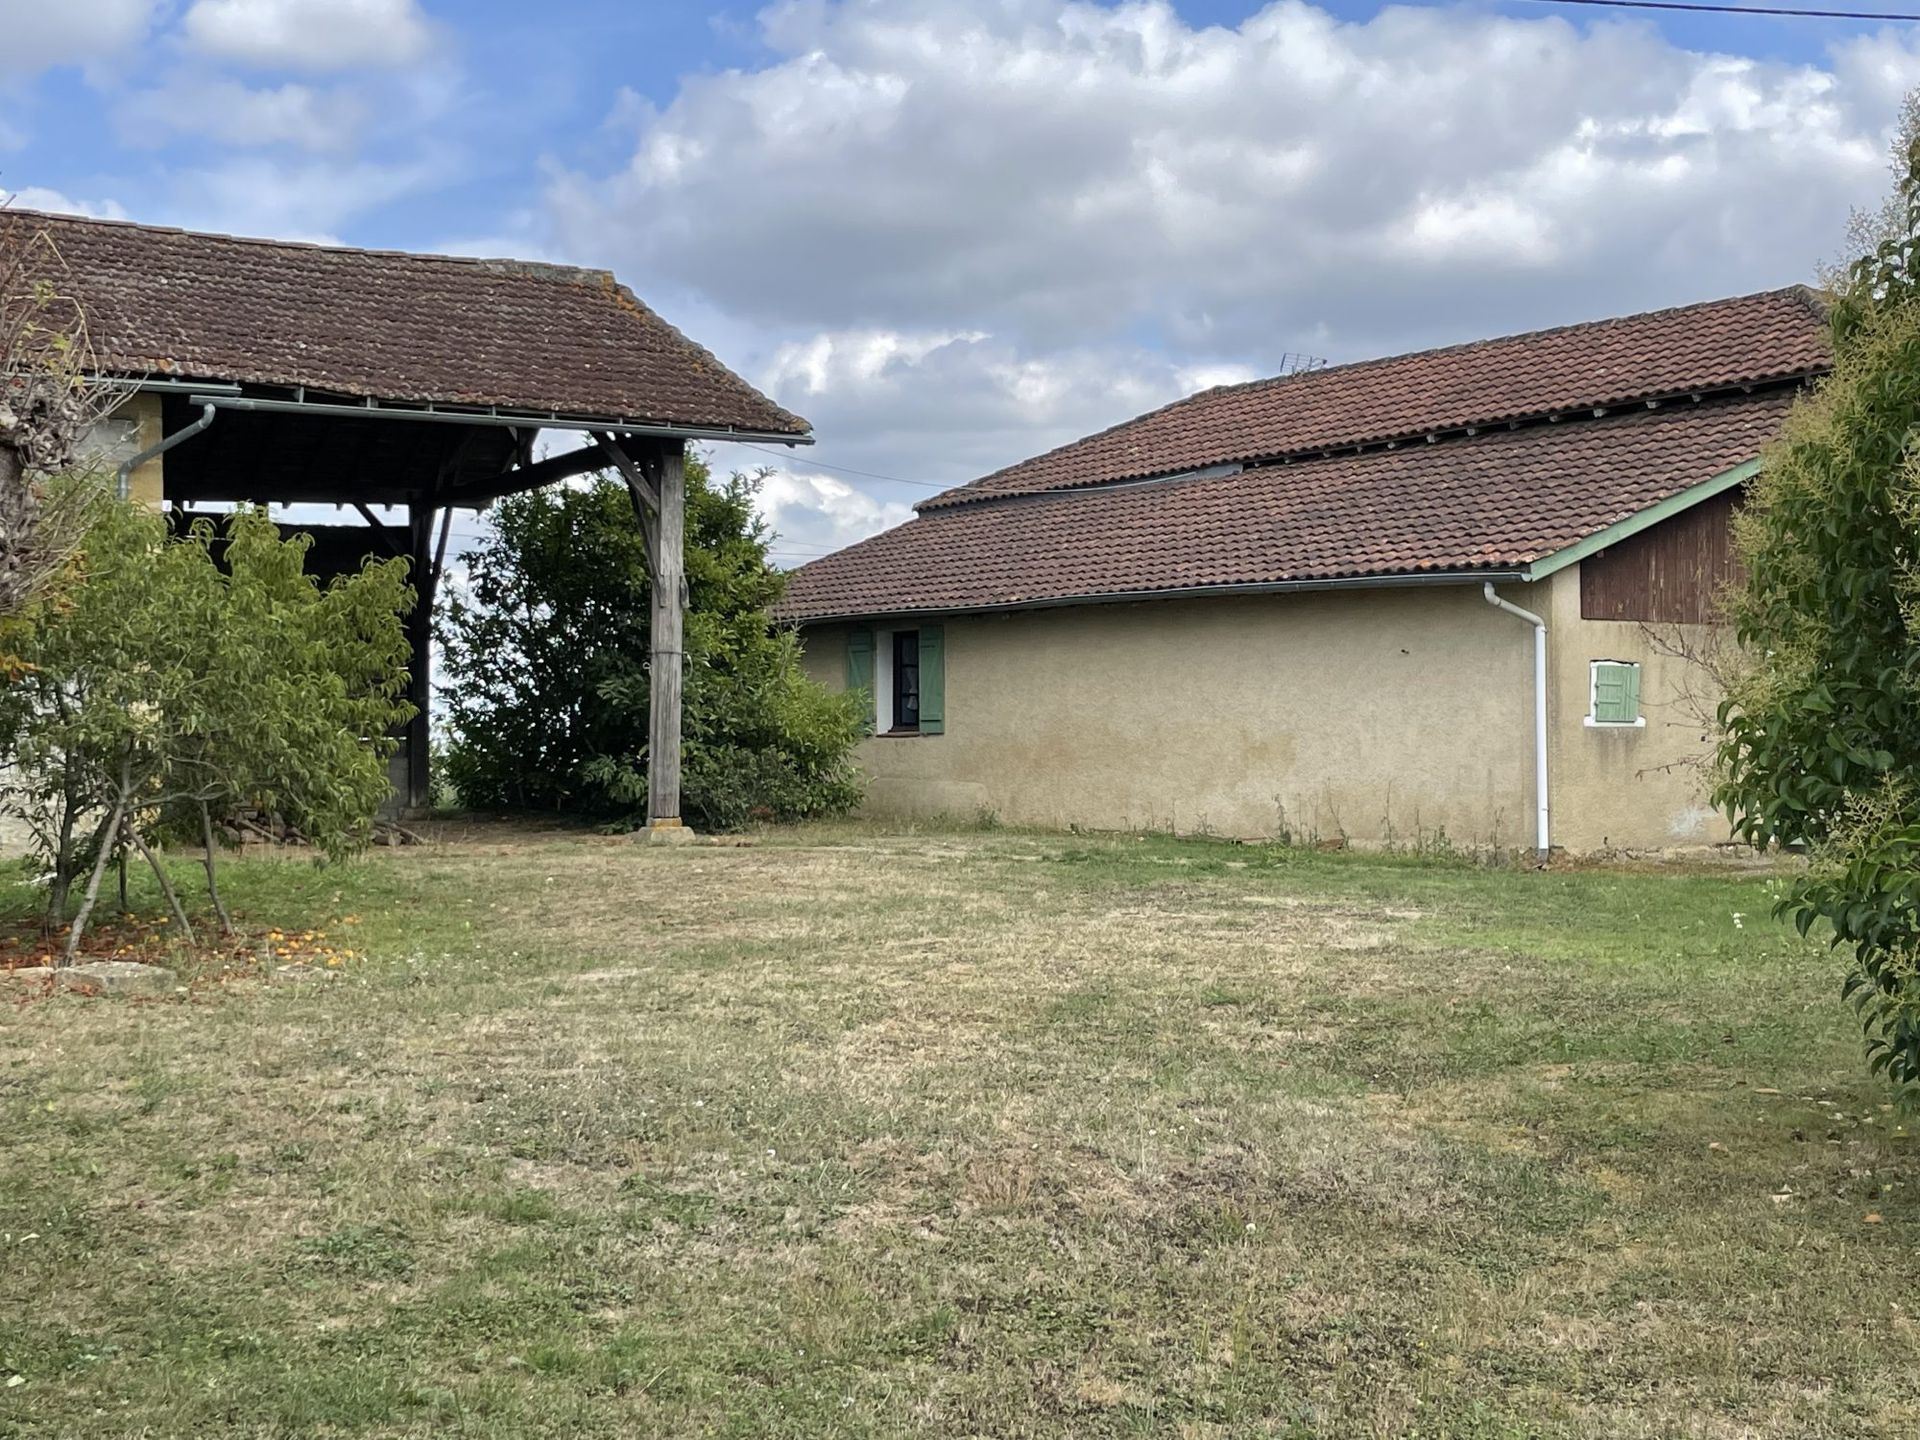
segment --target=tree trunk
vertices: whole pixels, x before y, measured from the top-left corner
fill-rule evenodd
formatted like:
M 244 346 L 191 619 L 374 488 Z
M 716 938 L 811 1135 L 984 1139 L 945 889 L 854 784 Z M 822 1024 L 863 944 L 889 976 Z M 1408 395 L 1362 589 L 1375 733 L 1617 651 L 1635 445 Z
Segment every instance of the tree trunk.
M 127 767 L 123 765 L 121 785 L 106 825 L 102 828 L 99 849 L 80 908 L 70 929 L 61 960 L 63 966 L 71 965 L 74 961 L 89 918 L 97 900 L 99 891 L 126 813 L 131 785 Z
M 73 834 L 76 822 L 77 804 L 70 781 L 64 785 L 62 809 L 53 863 L 53 875 L 50 883 L 45 931 L 49 935 L 64 918 L 76 872 L 75 858 L 73 852 Z
M 129 816 L 123 823 L 126 835 L 150 866 L 162 890 L 174 919 L 189 943 L 196 943 L 196 937 L 163 865 L 148 845 Z
M 202 822 L 202 834 L 209 895 L 216 914 L 222 936 L 231 936 L 234 932 L 231 919 L 218 889 L 217 874 L 216 838 L 208 804 L 203 800 L 199 805 Z

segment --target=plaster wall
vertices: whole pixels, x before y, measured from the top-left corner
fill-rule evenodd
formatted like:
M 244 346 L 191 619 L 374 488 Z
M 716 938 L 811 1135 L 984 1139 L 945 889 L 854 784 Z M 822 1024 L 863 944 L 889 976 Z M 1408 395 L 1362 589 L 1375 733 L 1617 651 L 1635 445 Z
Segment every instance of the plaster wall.
M 1164 828 L 1187 832 L 1401 845 L 1530 846 L 1533 842 L 1532 628 L 1486 605 L 1477 586 L 1373 589 L 1081 607 L 942 619 L 946 634 L 946 731 L 939 736 L 872 736 L 859 747 L 869 814 L 925 817 L 990 812 L 1011 823 L 1102 829 Z M 1502 586 L 1501 595 L 1549 620 L 1549 751 L 1554 844 L 1573 850 L 1690 848 L 1726 838 L 1726 825 L 1707 808 L 1697 768 L 1685 763 L 1712 745 L 1686 694 L 1704 690 L 1700 672 L 1656 646 L 1639 624 L 1581 620 L 1577 565 L 1539 584 Z M 1611 730 L 1588 727 L 1590 662 L 1601 658 L 1641 663 L 1643 726 Z M 804 635 L 808 673 L 833 688 L 845 687 L 845 625 L 810 627 Z M 876 654 L 887 652 L 885 621 L 876 624 Z

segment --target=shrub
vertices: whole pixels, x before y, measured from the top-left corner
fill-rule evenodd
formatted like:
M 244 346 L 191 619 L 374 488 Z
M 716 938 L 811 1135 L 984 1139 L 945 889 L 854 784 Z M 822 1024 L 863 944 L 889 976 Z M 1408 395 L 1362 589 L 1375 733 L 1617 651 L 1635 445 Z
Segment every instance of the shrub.
M 1920 1081 L 1920 672 L 1920 369 L 1920 146 L 1909 151 L 1897 229 L 1849 269 L 1831 312 L 1836 368 L 1814 393 L 1797 404 L 1765 461 L 1736 533 L 1748 578 L 1731 599 L 1731 615 L 1750 668 L 1735 680 L 1721 709 L 1719 802 L 1728 808 L 1738 834 L 1756 845 L 1805 845 L 1815 856 L 1810 873 L 1787 891 L 1781 907 L 1805 934 L 1823 920 L 1853 962 L 1843 989 L 1862 1019 L 1871 1069 L 1901 1084 Z
M 506 498 L 492 511 L 489 533 L 464 560 L 466 585 L 445 589 L 437 624 L 445 664 L 446 772 L 464 804 L 487 809 L 552 809 L 623 823 L 643 816 L 646 802 L 650 585 L 641 536 L 624 486 L 601 476 L 589 483 Z M 844 812 L 859 798 L 850 756 L 860 732 L 857 702 L 806 680 L 793 636 L 773 629 L 768 616 L 784 581 L 767 559 L 768 534 L 752 509 L 758 481 L 742 474 L 717 484 L 697 460 L 687 464 L 687 664 L 683 702 L 683 813 L 697 827 L 729 830 L 755 819 L 792 820 Z

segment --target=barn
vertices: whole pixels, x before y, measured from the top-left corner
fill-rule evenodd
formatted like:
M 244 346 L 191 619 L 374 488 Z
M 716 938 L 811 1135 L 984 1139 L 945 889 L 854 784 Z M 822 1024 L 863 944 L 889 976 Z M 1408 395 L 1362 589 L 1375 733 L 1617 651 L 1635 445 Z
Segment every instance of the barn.
M 408 623 L 413 648 L 410 693 L 418 712 L 395 758 L 397 807 L 417 811 L 429 803 L 430 615 L 454 509 L 482 510 L 495 499 L 604 467 L 625 476 L 646 541 L 654 580 L 650 821 L 656 831 L 678 830 L 685 445 L 706 439 L 810 444 L 809 425 L 759 393 L 604 271 L 525 261 L 474 259 L 243 238 L 7 208 L 0 243 L 28 247 L 44 283 L 76 304 L 100 375 L 125 387 L 126 401 L 104 426 L 101 441 L 126 496 L 167 510 L 181 528 L 209 509 L 249 502 L 274 507 L 284 526 L 313 533 L 310 568 L 333 574 L 370 556 L 407 556 L 419 601 Z M 542 431 L 579 442 L 542 459 L 535 445 Z
M 782 606 L 820 680 L 872 693 L 872 733 L 861 749 L 875 812 L 995 816 L 1033 825 L 1168 829 L 1316 841 L 1576 850 L 1688 848 L 1725 840 L 1698 762 L 1710 751 L 1719 594 L 1735 574 L 1729 520 L 1794 397 L 1830 367 L 1829 333 L 1818 295 L 1797 287 L 1212 389 L 925 500 L 911 522 L 798 569 Z

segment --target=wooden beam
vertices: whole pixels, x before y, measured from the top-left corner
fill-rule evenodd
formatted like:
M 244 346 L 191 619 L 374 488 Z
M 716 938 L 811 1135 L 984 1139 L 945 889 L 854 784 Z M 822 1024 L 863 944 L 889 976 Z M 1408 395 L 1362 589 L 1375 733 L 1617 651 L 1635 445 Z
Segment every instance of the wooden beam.
M 686 588 L 684 561 L 685 476 L 684 441 L 656 441 L 656 504 L 654 520 L 650 642 L 649 827 L 655 829 L 681 829 L 682 696 L 685 664 L 683 635 Z
M 612 462 L 596 444 L 507 470 L 487 479 L 449 486 L 439 495 L 443 503 L 458 506 L 482 504 L 505 495 L 519 493 L 575 477 L 588 471 L 605 467 Z
M 392 557 L 404 558 L 408 552 L 402 550 L 389 533 L 389 528 L 376 517 L 365 503 L 354 501 L 353 506 L 372 530 L 376 538 Z
M 410 814 L 422 814 L 431 807 L 431 779 L 429 769 L 431 677 L 431 622 L 436 578 L 433 563 L 433 509 L 417 503 L 409 507 L 410 581 L 416 593 L 416 602 L 406 621 L 406 633 L 411 649 L 408 677 L 408 699 L 416 708 L 416 715 L 407 723 L 407 808 Z
M 450 533 L 453 511 L 453 507 L 447 506 L 441 512 L 441 521 L 439 535 L 435 550 L 431 572 L 432 583 L 436 592 L 444 571 L 444 564 Z
M 657 515 L 661 508 L 661 496 L 654 483 L 625 448 L 621 439 L 611 434 L 596 432 L 597 447 L 622 475 L 636 504 Z M 683 454 L 683 442 L 665 442 L 661 449 L 677 449 Z

